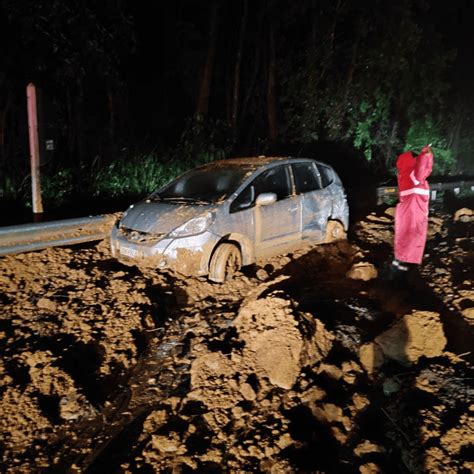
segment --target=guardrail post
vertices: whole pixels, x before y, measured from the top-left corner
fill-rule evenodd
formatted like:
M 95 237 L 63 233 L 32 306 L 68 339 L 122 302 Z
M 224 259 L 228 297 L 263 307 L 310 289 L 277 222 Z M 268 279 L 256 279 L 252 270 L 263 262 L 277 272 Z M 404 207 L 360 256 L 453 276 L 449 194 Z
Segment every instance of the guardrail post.
M 32 202 L 33 212 L 35 215 L 43 213 L 43 208 L 41 192 L 40 175 L 40 152 L 38 131 L 37 100 L 37 93 L 35 85 L 30 82 L 27 86 L 27 109 L 28 115 L 29 137 L 30 158 L 31 170 Z

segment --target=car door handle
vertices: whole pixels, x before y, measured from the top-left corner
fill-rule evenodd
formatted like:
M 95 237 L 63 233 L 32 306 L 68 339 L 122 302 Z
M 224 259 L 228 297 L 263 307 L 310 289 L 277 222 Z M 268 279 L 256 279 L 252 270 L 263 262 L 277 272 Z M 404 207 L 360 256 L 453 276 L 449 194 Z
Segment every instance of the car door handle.
M 290 213 L 291 212 L 295 212 L 298 211 L 298 207 L 293 207 L 289 208 Z

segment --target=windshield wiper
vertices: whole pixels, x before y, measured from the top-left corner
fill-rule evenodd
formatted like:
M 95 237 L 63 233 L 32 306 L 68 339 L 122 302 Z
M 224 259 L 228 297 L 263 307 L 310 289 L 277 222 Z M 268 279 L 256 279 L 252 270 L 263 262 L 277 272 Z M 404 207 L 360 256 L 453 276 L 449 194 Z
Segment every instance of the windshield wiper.
M 211 201 L 206 199 L 200 198 L 196 198 L 180 196 L 178 197 L 163 197 L 159 199 L 164 201 L 181 202 L 189 202 L 199 204 L 210 204 L 213 202 Z

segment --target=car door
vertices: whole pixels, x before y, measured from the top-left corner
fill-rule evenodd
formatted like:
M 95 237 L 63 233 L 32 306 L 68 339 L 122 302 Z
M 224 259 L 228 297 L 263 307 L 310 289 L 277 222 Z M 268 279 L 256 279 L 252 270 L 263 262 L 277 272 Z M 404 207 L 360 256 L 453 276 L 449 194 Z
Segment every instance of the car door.
M 301 245 L 301 209 L 299 199 L 294 193 L 288 165 L 281 165 L 262 172 L 243 189 L 230 205 L 229 209 L 228 224 L 225 231 L 239 233 L 252 242 L 255 257 L 266 257 L 283 253 Z M 266 205 L 256 205 L 256 200 L 259 195 L 265 193 L 276 193 L 276 202 Z
M 289 165 L 280 165 L 266 170 L 255 179 L 253 183 L 255 198 L 264 193 L 276 193 L 276 202 L 268 205 L 255 206 L 255 217 L 256 231 L 255 236 L 257 256 L 271 256 L 286 252 L 299 246 L 301 242 L 301 209 L 299 197 L 294 194 Z
M 326 226 L 327 221 L 331 213 L 331 196 L 328 190 L 323 188 L 320 176 L 315 163 L 311 162 L 292 163 L 292 171 L 295 183 L 295 189 L 297 194 L 300 199 L 302 212 L 302 242 L 319 242 L 323 240 L 325 236 Z

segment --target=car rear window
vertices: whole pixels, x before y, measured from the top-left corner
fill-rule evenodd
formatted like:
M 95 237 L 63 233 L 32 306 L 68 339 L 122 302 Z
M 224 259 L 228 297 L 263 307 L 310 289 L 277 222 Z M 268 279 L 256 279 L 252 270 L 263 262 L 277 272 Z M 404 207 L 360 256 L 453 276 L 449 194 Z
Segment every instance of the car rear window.
M 313 163 L 299 163 L 297 164 L 292 164 L 292 169 L 295 181 L 296 189 L 296 193 L 300 194 L 317 190 L 320 188 L 319 181 L 316 172 L 316 170 Z
M 319 164 L 318 163 L 318 167 L 320 174 L 323 188 L 327 187 L 328 186 L 334 181 L 334 177 L 332 171 L 329 167 Z

